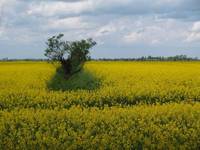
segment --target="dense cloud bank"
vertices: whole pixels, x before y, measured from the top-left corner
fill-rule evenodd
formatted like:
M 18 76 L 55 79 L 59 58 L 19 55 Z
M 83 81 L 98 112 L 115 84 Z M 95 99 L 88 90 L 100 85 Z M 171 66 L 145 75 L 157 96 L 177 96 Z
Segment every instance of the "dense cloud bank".
M 39 0 L 1 0 L 0 3 L 0 57 L 43 57 L 44 41 L 51 35 L 61 32 L 65 34 L 67 40 L 73 40 L 83 38 L 92 37 L 99 43 L 95 50 L 92 53 L 93 57 L 120 57 L 148 55 L 166 55 L 185 54 L 193 56 L 200 56 L 200 51 L 198 51 L 200 47 L 200 0 L 113 0 Z

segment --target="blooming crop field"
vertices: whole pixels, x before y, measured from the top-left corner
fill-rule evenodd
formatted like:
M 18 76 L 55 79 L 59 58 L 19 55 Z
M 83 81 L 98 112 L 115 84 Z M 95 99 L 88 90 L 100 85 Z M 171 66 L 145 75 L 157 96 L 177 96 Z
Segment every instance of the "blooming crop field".
M 0 149 L 87 149 L 149 149 L 199 149 L 200 143 L 200 62 L 124 62 L 92 61 L 85 64 L 84 69 L 67 80 L 64 77 L 59 65 L 42 62 L 17 61 L 15 62 L 0 62 Z

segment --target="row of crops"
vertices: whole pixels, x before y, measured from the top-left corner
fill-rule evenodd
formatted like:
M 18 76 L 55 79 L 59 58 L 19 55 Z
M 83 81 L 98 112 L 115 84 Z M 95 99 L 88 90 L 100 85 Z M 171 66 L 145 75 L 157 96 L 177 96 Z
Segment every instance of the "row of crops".
M 104 108 L 103 110 L 99 110 L 98 108 L 84 109 L 77 107 L 73 107 L 68 110 L 38 110 L 30 109 L 14 110 L 10 112 L 1 111 L 0 114 L 1 117 L 0 122 L 0 149 L 27 149 L 25 148 L 35 149 L 39 148 L 46 149 L 52 148 L 53 149 L 66 149 L 64 148 L 73 149 L 96 149 L 100 148 L 105 149 L 140 149 L 145 148 L 152 149 L 197 149 L 200 144 L 199 136 L 200 134 L 200 104 L 196 104 L 192 105 L 188 104 L 167 104 L 163 106 L 159 105 L 155 106 L 144 106 L 121 108 L 114 107 L 112 108 Z
M 56 71 L 59 66 L 46 63 L 47 62 L 0 62 L 0 149 L 67 149 L 95 149 L 99 148 L 104 149 L 141 149 L 145 148 L 152 149 L 198 149 L 200 146 L 200 62 L 88 62 L 84 67 L 83 71 L 73 76 L 70 80 L 66 81 L 63 77 L 62 72 Z

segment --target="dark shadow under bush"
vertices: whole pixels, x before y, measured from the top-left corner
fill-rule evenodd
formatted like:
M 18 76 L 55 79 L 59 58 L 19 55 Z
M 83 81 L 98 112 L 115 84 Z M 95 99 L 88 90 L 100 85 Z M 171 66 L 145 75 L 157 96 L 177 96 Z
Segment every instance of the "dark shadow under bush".
M 92 73 L 87 70 L 83 69 L 79 72 L 69 77 L 67 77 L 62 68 L 63 67 L 59 67 L 56 72 L 56 74 L 52 77 L 50 81 L 47 82 L 47 88 L 50 90 L 58 91 L 77 90 L 81 90 L 79 89 L 86 90 L 94 90 L 98 88 L 99 88 L 100 84 L 100 79 L 96 78 Z

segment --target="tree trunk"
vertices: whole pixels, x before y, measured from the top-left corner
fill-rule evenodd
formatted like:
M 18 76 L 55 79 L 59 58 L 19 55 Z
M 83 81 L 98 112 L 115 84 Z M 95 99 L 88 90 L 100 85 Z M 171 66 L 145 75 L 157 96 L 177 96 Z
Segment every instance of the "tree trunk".
M 72 68 L 71 63 L 69 59 L 65 60 L 62 60 L 61 63 L 63 69 L 65 74 L 68 76 L 71 74 L 71 70 Z

